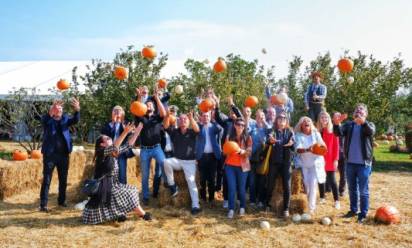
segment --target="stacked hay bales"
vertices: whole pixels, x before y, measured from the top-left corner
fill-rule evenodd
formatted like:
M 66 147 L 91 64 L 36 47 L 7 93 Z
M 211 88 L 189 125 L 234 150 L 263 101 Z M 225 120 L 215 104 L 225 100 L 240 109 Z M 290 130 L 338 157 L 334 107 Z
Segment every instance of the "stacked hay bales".
M 290 208 L 289 210 L 291 214 L 297 213 L 301 213 L 306 212 L 308 207 L 307 198 L 304 192 L 303 179 L 302 174 L 300 170 L 293 170 L 291 177 L 291 193 Z M 271 202 L 270 203 L 274 211 L 278 216 L 282 215 L 283 211 L 283 193 L 282 178 L 279 176 L 276 180 L 276 184 L 272 194 Z
M 43 165 L 42 160 L 29 159 L 24 161 L 11 161 L 1 160 L 0 165 L 0 200 L 26 191 L 40 191 L 43 175 Z M 70 157 L 70 162 L 68 176 L 68 188 L 80 181 L 83 176 L 84 166 L 86 160 L 86 156 L 84 152 L 73 152 Z M 57 174 L 57 168 L 53 174 L 51 187 L 55 187 L 58 181 Z
M 164 187 L 160 187 L 159 194 L 159 207 L 162 207 L 170 205 L 175 207 L 178 208 L 182 208 L 191 207 L 191 199 L 190 194 L 185 176 L 183 170 L 176 171 L 175 169 L 174 174 L 174 178 L 175 182 L 179 189 L 179 192 L 177 196 L 172 198 L 171 194 L 169 189 Z M 200 188 L 199 183 L 199 174 L 197 170 L 196 176 L 197 188 L 199 189 Z

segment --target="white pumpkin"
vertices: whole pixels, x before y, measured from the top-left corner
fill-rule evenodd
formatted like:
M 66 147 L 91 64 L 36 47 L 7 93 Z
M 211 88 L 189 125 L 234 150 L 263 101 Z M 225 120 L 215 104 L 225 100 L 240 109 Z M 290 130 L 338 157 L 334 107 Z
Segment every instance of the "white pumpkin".
M 183 92 L 183 86 L 181 85 L 177 85 L 175 88 L 175 93 L 178 94 L 182 94 Z
M 296 223 L 300 222 L 302 218 L 301 219 L 301 215 L 297 214 L 293 214 L 292 219 L 292 221 Z
M 279 101 L 283 104 L 284 104 L 286 103 L 288 99 L 288 95 L 285 93 L 281 93 L 277 94 L 277 97 Z
M 303 222 L 309 222 L 311 219 L 311 215 L 307 213 L 303 213 L 305 214 L 302 214 L 301 219 Z
M 321 223 L 324 225 L 330 225 L 332 222 L 330 218 L 328 217 L 324 217 L 321 219 Z
M 350 84 L 352 84 L 354 81 L 354 77 L 351 76 L 347 78 L 347 82 Z
M 261 221 L 260 223 L 260 227 L 263 229 L 267 230 L 270 229 L 270 223 L 267 221 Z

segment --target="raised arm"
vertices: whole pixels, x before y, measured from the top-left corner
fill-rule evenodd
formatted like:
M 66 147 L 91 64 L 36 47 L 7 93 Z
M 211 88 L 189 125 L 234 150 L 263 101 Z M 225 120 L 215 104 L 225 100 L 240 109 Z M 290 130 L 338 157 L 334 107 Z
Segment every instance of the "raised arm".
M 159 91 L 157 87 L 158 86 L 156 86 L 154 94 L 154 99 L 156 102 L 157 107 L 159 112 L 160 117 L 163 118 L 166 116 L 166 111 L 159 97 L 158 92 Z
M 188 115 L 190 123 L 194 132 L 199 133 L 200 131 L 200 129 L 198 125 L 193 116 L 193 111 L 192 109 L 189 113 L 189 115 Z

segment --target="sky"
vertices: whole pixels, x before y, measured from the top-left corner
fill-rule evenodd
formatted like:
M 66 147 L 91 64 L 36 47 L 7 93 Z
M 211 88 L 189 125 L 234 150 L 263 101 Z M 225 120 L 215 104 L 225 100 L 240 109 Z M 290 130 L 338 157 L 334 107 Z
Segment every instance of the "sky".
M 169 62 L 162 72 L 162 76 L 169 77 L 185 71 L 183 64 L 187 58 L 214 61 L 218 57 L 232 53 L 239 54 L 246 59 L 257 59 L 266 66 L 274 65 L 277 78 L 287 75 L 288 63 L 294 55 L 301 56 L 306 64 L 320 53 L 331 52 L 332 57 L 337 61 L 347 49 L 353 55 L 359 50 L 386 62 L 401 54 L 407 66 L 412 66 L 412 34 L 411 30 L 412 18 L 412 1 L 361 0 L 333 1 L 329 0 L 253 1 L 240 0 L 236 1 L 189 1 L 185 0 L 167 1 L 111 1 L 105 0 L 39 1 L 19 0 L 0 5 L 0 95 L 12 85 L 43 86 L 54 84 L 60 76 L 70 76 L 70 70 L 75 64 L 82 68 L 93 58 L 111 60 L 120 49 L 132 44 L 139 50 L 145 45 L 154 45 L 159 52 L 168 53 Z M 263 47 L 267 50 L 266 54 L 261 53 Z

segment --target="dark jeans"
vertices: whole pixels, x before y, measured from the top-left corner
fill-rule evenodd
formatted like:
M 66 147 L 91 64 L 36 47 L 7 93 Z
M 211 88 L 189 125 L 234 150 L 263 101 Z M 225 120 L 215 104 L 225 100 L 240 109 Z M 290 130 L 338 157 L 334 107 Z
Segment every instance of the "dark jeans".
M 40 198 L 40 207 L 46 207 L 48 202 L 48 197 L 49 189 L 54 169 L 54 167 L 57 167 L 58 177 L 59 181 L 59 185 L 58 204 L 62 204 L 65 203 L 66 195 L 67 181 L 69 162 L 69 154 L 53 154 L 49 155 L 44 155 L 43 160 L 43 179 L 41 187 Z
M 248 173 L 247 180 L 247 187 L 246 187 L 249 191 L 249 199 L 250 203 L 256 203 L 256 174 L 255 169 L 252 168 Z
M 224 174 L 224 158 L 223 158 L 218 161 L 217 172 L 216 181 L 215 190 L 218 191 L 222 190 L 222 186 Z
M 315 124 L 317 122 L 319 115 L 323 108 L 323 104 L 319 103 L 311 103 L 310 101 L 309 106 L 309 116 Z
M 119 182 L 123 184 L 127 184 L 127 159 L 133 157 L 134 155 L 130 148 L 128 151 L 119 155 L 117 159 L 118 160 L 119 172 Z
M 320 198 L 325 198 L 325 184 L 330 186 L 332 190 L 333 196 L 335 201 L 338 201 L 339 199 L 338 194 L 338 190 L 335 175 L 335 171 L 327 171 L 326 174 L 326 182 L 321 184 L 317 184 L 319 185 L 319 190 Z
M 283 190 L 283 209 L 284 211 L 289 209 L 290 202 L 291 188 L 291 177 L 292 169 L 290 164 L 270 164 L 268 176 L 267 174 L 267 184 L 266 201 L 266 205 L 269 205 L 271 200 L 272 194 L 273 191 L 276 184 L 276 180 L 278 176 L 281 176 L 282 180 Z
M 206 189 L 208 192 L 208 197 L 209 201 L 214 201 L 215 185 L 217 168 L 218 164 L 218 160 L 216 158 L 213 153 L 204 153 L 198 163 L 200 175 L 200 196 L 202 200 L 206 200 Z
M 367 214 L 369 206 L 369 177 L 371 173 L 371 166 L 367 166 L 362 164 L 358 164 L 346 163 L 346 172 L 348 184 L 350 200 L 350 210 L 355 213 L 359 212 L 358 211 L 358 202 L 360 206 L 360 210 L 359 217 L 365 218 Z
M 267 176 L 256 174 L 256 168 L 262 163 L 260 162 L 251 162 L 252 171 L 253 169 L 254 171 L 255 177 L 254 181 L 255 187 L 255 199 L 256 199 L 260 202 L 265 203 L 266 199 L 266 188 Z
M 340 177 L 339 182 L 339 193 L 341 196 L 345 192 L 346 184 L 346 164 L 344 159 L 339 159 L 338 164 L 338 169 Z

